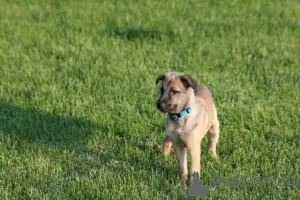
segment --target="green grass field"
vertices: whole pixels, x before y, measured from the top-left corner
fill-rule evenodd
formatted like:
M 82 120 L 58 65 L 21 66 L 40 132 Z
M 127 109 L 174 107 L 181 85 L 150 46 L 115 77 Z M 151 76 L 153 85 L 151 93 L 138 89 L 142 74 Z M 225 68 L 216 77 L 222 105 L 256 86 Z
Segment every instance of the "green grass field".
M 159 93 L 159 85 L 155 85 L 155 79 L 160 72 L 171 70 L 189 73 L 202 84 L 208 85 L 213 94 L 218 111 L 221 125 L 221 138 L 217 148 L 219 159 L 215 161 L 207 152 L 207 137 L 202 144 L 202 159 L 201 182 L 211 189 L 204 199 L 300 199 L 300 193 L 300 21 L 300 1 L 259 0 L 249 1 L 236 0 L 212 1 L 194 0 L 142 1 L 128 0 L 124 1 L 34 0 L 0 0 L 0 199 L 190 199 L 187 193 L 187 185 L 181 184 L 177 176 L 177 166 L 174 152 L 166 160 L 161 150 L 164 133 L 165 115 L 156 110 L 156 103 Z M 294 187 L 264 187 L 260 186 L 238 187 L 212 186 L 213 176 L 228 177 L 297 177 Z M 160 149 L 154 149 L 154 145 L 159 145 Z

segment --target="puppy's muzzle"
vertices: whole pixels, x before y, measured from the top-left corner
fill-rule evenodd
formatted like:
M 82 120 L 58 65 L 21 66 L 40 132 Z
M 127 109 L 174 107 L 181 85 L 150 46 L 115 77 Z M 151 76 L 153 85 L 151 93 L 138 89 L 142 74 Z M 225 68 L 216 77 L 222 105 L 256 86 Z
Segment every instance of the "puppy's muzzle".
M 161 110 L 162 108 L 162 104 L 159 102 L 157 102 L 157 109 Z
M 167 104 L 161 101 L 158 101 L 157 103 L 157 107 L 160 111 L 164 113 L 165 112 L 170 112 L 176 109 L 177 107 L 177 105 Z
M 157 104 L 157 109 L 158 109 L 162 112 L 167 112 L 164 104 L 162 101 L 158 101 Z

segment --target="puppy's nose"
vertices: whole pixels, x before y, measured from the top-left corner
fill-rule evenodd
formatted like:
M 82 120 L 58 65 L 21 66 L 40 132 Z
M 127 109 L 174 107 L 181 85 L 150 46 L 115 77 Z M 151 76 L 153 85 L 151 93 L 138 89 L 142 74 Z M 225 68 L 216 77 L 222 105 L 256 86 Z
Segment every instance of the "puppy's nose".
M 157 108 L 160 109 L 162 108 L 162 106 L 160 102 L 157 102 Z

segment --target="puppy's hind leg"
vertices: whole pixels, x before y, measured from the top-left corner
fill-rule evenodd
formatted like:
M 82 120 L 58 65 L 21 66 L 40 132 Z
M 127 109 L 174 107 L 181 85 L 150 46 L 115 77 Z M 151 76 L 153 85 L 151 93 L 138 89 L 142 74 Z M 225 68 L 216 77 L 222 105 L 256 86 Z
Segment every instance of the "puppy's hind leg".
M 218 122 L 217 116 L 216 109 L 215 111 L 214 120 L 212 126 L 209 131 L 208 138 L 209 136 L 208 145 L 208 151 L 211 155 L 211 156 L 215 158 L 217 157 L 216 148 L 217 143 L 218 143 L 220 131 L 219 124 L 219 120 Z
M 208 147 L 208 151 L 211 155 L 212 157 L 216 158 L 217 156 L 216 150 L 216 146 L 218 142 L 219 138 L 219 123 L 220 122 L 216 121 L 209 131 L 208 138 L 209 136 Z

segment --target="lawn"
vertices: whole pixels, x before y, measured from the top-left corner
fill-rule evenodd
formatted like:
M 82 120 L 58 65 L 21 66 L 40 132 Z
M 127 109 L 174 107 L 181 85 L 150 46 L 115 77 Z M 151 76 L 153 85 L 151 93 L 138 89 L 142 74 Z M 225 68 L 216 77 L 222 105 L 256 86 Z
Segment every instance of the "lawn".
M 260 0 L 248 1 L 236 0 L 212 1 L 194 0 L 141 1 L 133 0 L 120 1 L 104 0 L 100 1 L 92 0 L 83 1 L 75 0 L 0 0 L 0 199 L 148 199 L 190 199 L 187 192 L 188 186 L 178 181 L 176 160 L 174 152 L 166 159 L 162 156 L 162 142 L 164 135 L 165 114 L 160 113 L 155 107 L 160 85 L 155 85 L 155 79 L 160 72 L 171 70 L 189 73 L 201 84 L 206 85 L 212 90 L 221 125 L 221 137 L 217 149 L 219 159 L 215 160 L 207 152 L 207 137 L 202 144 L 202 156 L 201 183 L 209 187 L 210 191 L 204 199 L 283 199 L 300 199 L 300 191 L 300 5 L 299 1 Z M 295 177 L 294 186 L 264 186 L 254 185 L 243 187 L 214 186 L 211 180 L 215 177 Z

